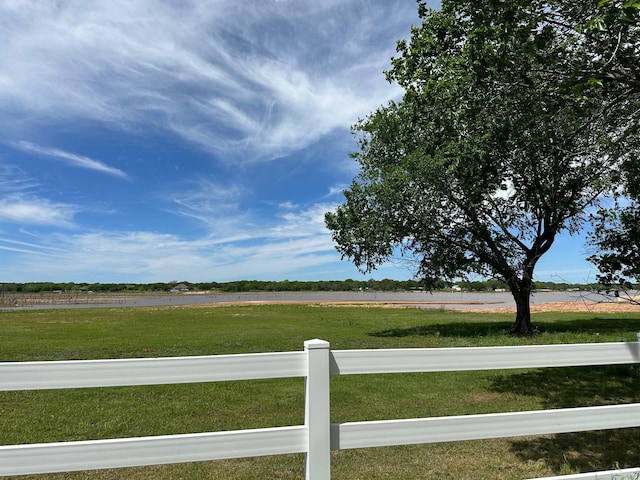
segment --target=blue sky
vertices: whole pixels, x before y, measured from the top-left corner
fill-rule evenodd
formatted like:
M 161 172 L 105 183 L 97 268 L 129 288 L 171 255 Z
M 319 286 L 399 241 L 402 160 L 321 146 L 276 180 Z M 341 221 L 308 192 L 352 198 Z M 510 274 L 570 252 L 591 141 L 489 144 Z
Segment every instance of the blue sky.
M 107 2 L 3 0 L 0 4 L 0 282 L 58 281 L 103 282 L 229 281 L 238 279 L 299 280 L 362 278 L 412 278 L 411 266 L 397 260 L 364 277 L 336 252 L 323 222 L 324 213 L 343 201 L 341 193 L 358 171 L 347 154 L 357 148 L 348 127 L 387 101 L 402 97 L 399 88 L 386 82 L 382 71 L 389 67 L 397 39 L 406 38 L 418 20 L 414 0 L 263 0 L 236 2 L 217 0 L 111 0 Z M 540 264 L 537 277 L 542 280 L 593 281 L 594 273 L 580 238 L 562 237 Z

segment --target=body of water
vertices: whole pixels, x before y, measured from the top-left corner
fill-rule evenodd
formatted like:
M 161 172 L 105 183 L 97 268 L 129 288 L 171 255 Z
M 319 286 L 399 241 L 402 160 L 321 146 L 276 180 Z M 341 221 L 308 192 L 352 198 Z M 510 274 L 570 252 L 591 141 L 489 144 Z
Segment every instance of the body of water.
M 125 307 L 152 307 L 180 305 L 199 305 L 242 302 L 281 302 L 285 303 L 364 302 L 396 303 L 417 306 L 423 308 L 480 309 L 514 307 L 515 304 L 510 292 L 376 292 L 362 291 L 364 292 L 277 292 L 229 293 L 180 294 L 162 295 L 98 295 L 94 296 L 86 295 L 62 298 L 57 303 L 55 297 L 45 304 L 30 304 L 26 300 L 4 310 L 46 309 L 57 308 L 102 308 Z M 577 302 L 596 299 L 594 294 L 589 292 L 541 292 L 532 294 L 531 301 L 532 305 L 557 302 Z

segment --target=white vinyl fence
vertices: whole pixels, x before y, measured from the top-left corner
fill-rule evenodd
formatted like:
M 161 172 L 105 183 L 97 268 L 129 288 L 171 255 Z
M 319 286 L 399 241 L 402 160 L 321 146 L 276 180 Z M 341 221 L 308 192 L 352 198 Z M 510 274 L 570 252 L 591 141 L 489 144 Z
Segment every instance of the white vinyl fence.
M 304 351 L 294 352 L 166 358 L 0 363 L 0 391 L 188 383 L 294 377 L 305 377 L 305 425 L 192 434 L 36 444 L 0 446 L 0 476 L 151 465 L 294 453 L 306 453 L 306 480 L 330 480 L 330 450 L 456 441 L 620 428 L 640 426 L 640 403 L 549 410 L 330 424 L 329 375 L 485 370 L 640 363 L 640 342 L 503 347 L 354 350 L 330 350 L 328 342 L 316 339 L 304 342 Z M 630 469 L 622 472 L 602 472 L 561 477 L 567 479 L 607 479 L 634 478 L 640 469 Z

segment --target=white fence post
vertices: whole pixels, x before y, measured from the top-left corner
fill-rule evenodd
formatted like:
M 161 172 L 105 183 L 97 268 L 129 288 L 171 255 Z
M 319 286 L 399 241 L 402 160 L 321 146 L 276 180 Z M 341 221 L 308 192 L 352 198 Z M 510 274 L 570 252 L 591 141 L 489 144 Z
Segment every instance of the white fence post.
M 308 449 L 306 455 L 306 480 L 330 480 L 330 405 L 329 382 L 329 342 L 317 339 L 305 341 L 304 346 L 308 359 L 308 371 L 305 383 L 305 422 L 308 432 Z

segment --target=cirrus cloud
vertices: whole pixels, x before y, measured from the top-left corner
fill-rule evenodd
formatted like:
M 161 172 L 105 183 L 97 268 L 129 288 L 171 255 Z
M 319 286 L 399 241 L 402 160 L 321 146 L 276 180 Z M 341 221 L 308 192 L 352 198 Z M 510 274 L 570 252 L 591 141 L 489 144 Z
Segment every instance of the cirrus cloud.
M 34 126 L 67 124 L 82 121 L 93 121 L 125 130 L 153 127 L 163 129 L 218 155 L 221 159 L 235 162 L 279 157 L 311 144 L 335 128 L 346 128 L 359 116 L 365 114 L 394 94 L 381 74 L 393 52 L 394 40 L 408 34 L 407 18 L 416 12 L 412 2 L 393 1 L 373 4 L 367 0 L 278 2 L 252 1 L 235 4 L 218 0 L 193 0 L 189 2 L 166 2 L 161 0 L 92 2 L 73 0 L 51 2 L 15 1 L 0 3 L 0 24 L 5 46 L 0 52 L 0 64 L 11 65 L 11 74 L 0 72 L 0 112 L 0 120 L 8 124 L 9 116 L 28 134 Z M 77 163 L 99 166 L 80 157 L 66 158 Z
M 48 148 L 36 145 L 30 142 L 24 141 L 20 141 L 13 146 L 22 151 L 55 158 L 60 159 L 74 166 L 80 167 L 127 179 L 126 173 L 119 169 L 107 165 L 97 160 L 81 155 L 76 154 L 53 148 Z
M 10 195 L 0 199 L 0 220 L 3 222 L 32 225 L 51 226 L 66 228 L 74 228 L 74 215 L 79 211 L 79 207 L 69 204 L 53 202 L 47 199 L 17 195 Z

